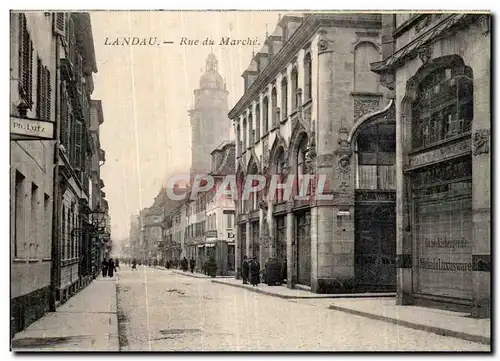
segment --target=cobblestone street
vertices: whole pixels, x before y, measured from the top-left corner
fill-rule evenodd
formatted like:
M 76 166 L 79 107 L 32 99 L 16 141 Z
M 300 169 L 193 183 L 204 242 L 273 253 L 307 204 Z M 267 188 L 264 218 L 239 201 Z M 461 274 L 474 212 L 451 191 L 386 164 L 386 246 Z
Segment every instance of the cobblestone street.
M 411 329 L 338 311 L 328 309 L 329 300 L 287 300 L 254 293 L 243 289 L 213 283 L 208 279 L 188 277 L 164 270 L 151 268 L 140 268 L 133 272 L 125 266 L 119 271 L 118 292 L 118 328 L 121 351 L 357 351 L 488 351 L 490 346 Z

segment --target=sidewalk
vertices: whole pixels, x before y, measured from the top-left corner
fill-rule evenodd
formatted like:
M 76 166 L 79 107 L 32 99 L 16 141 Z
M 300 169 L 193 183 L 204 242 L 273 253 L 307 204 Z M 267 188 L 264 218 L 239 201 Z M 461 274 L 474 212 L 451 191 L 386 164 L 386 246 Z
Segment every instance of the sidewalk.
M 472 318 L 466 313 L 455 312 L 432 308 L 415 306 L 397 306 L 394 299 L 372 298 L 373 299 L 339 300 L 334 300 L 329 308 L 333 310 L 341 311 L 368 318 L 391 323 L 401 326 L 465 340 L 490 345 L 491 341 L 490 335 L 491 327 L 490 319 L 478 319 Z
M 298 289 L 290 289 L 285 286 L 270 286 L 262 283 L 255 287 L 249 284 L 242 284 L 242 280 L 237 280 L 233 278 L 221 279 L 213 279 L 212 282 L 246 289 L 250 291 L 284 299 L 313 299 L 336 298 L 341 298 L 382 297 L 388 297 L 395 298 L 395 293 L 361 293 L 339 294 L 317 294 L 306 290 Z
M 116 280 L 99 278 L 90 283 L 87 287 L 71 298 L 54 312 L 50 312 L 17 334 L 11 342 L 11 348 L 14 352 L 47 351 L 119 351 L 117 314 L 116 305 Z
M 185 276 L 197 278 L 208 279 L 213 279 L 213 278 L 202 273 L 195 272 L 191 273 L 190 271 L 185 272 L 178 270 L 173 270 L 172 269 L 173 273 L 178 274 Z M 234 276 L 216 276 L 216 279 L 227 279 L 234 278 Z

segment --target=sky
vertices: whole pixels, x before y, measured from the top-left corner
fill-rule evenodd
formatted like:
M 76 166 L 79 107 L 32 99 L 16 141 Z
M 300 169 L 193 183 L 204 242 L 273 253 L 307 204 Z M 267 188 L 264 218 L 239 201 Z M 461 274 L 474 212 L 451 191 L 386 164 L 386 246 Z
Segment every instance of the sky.
M 258 52 L 265 39 L 266 27 L 271 34 L 279 19 L 279 12 L 207 11 L 192 12 L 168 11 L 91 11 L 92 27 L 98 71 L 94 76 L 95 88 L 91 98 L 102 100 L 104 122 L 100 130 L 101 147 L 106 153 L 106 164 L 100 169 L 110 210 L 112 239 L 121 240 L 128 237 L 131 217 L 138 213 L 140 209 L 151 206 L 155 197 L 170 175 L 188 172 L 191 164 L 191 131 L 188 113 L 193 104 L 193 91 L 199 86 L 199 79 L 205 67 L 205 60 L 212 50 L 219 62 L 219 73 L 226 79 L 230 110 L 243 94 L 243 71 L 249 66 L 253 51 Z M 154 46 L 106 45 L 122 41 L 123 37 L 137 37 L 143 39 L 157 38 Z M 220 45 L 220 38 L 229 36 L 234 39 L 256 39 L 261 45 L 256 47 L 241 45 L 228 46 Z M 199 39 L 200 45 L 181 45 L 182 37 L 192 40 Z M 202 45 L 207 37 L 214 40 L 214 45 Z

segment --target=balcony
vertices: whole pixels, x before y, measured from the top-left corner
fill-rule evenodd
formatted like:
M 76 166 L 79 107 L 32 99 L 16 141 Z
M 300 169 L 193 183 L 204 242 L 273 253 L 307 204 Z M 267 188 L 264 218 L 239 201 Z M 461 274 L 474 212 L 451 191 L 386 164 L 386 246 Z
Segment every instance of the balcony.
M 101 162 L 105 162 L 106 160 L 106 153 L 103 149 L 99 149 L 99 161 Z

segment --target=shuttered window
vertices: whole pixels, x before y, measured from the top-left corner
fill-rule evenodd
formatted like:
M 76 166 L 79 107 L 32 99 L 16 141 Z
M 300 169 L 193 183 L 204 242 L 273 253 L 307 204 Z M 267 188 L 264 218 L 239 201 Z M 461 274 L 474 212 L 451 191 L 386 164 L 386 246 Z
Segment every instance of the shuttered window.
M 51 93 L 50 76 L 50 72 L 46 66 L 43 66 L 42 62 L 40 58 L 38 58 L 37 65 L 37 88 L 36 111 L 36 117 L 39 119 L 50 120 L 51 114 Z
M 61 105 L 60 120 L 60 142 L 65 148 L 68 153 L 70 151 L 69 144 L 69 138 L 70 134 L 69 129 L 70 129 L 69 108 L 69 98 L 66 89 L 65 81 L 61 81 L 61 102 L 60 107 Z
M 83 135 L 83 125 L 81 121 L 77 119 L 75 122 L 74 127 L 74 166 L 75 170 L 80 171 L 82 170 L 82 161 L 83 153 L 82 155 L 83 149 L 82 145 Z
M 26 18 L 24 14 L 20 14 L 19 21 L 19 90 L 21 96 L 26 102 L 30 110 L 33 104 L 32 94 L 33 80 L 32 81 L 33 73 L 33 44 L 28 31 Z

